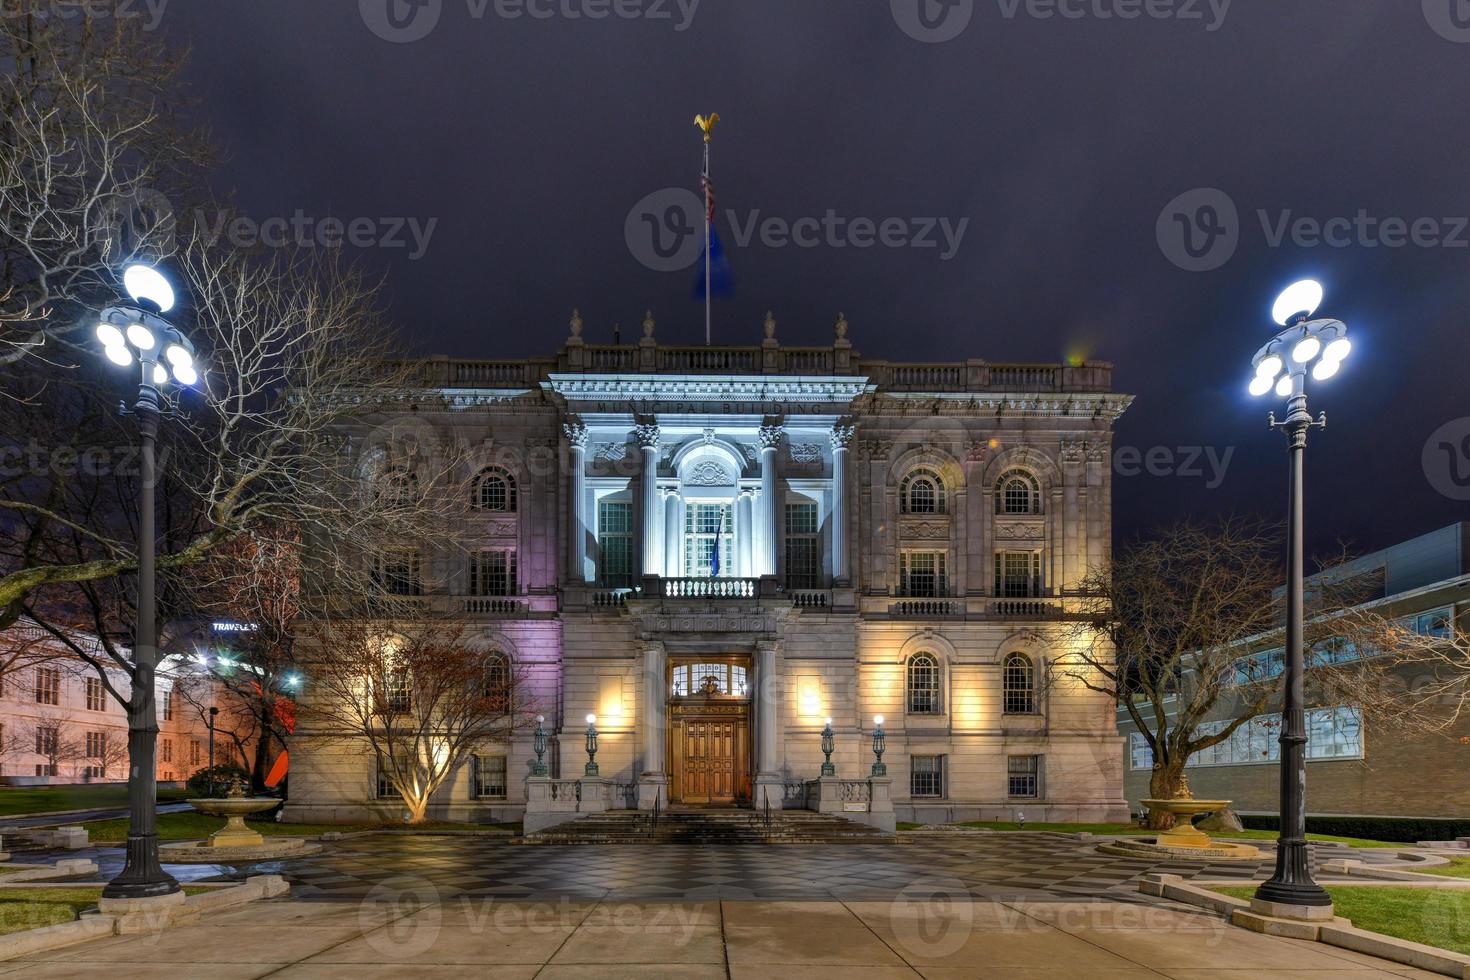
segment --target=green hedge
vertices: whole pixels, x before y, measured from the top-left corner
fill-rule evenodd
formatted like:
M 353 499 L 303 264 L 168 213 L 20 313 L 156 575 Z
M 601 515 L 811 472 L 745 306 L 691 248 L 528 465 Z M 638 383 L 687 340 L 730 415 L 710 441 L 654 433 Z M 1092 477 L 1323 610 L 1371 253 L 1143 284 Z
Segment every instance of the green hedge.
M 1437 840 L 1452 840 L 1463 836 L 1470 837 L 1470 820 L 1427 818 L 1411 818 L 1352 816 L 1307 816 L 1305 829 L 1310 833 L 1402 843 Z M 1279 830 L 1279 818 L 1274 815 L 1242 815 L 1242 821 L 1246 829 Z

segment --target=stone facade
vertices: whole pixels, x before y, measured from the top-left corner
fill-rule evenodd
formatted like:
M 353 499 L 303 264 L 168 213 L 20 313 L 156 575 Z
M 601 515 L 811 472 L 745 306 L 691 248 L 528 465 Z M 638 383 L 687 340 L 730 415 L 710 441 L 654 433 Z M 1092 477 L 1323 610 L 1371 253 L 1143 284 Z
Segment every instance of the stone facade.
M 1094 694 L 1049 689 L 1042 678 L 1075 610 L 1067 596 L 1111 549 L 1111 426 L 1131 400 L 1110 391 L 1111 365 L 898 364 L 862 358 L 847 341 L 844 320 L 830 348 L 783 348 L 770 325 L 759 348 L 660 347 L 650 318 L 638 345 L 593 346 L 574 333 L 554 357 L 530 362 L 427 361 L 441 398 L 405 419 L 366 419 L 353 444 L 363 454 L 408 429 L 478 448 L 475 465 L 501 484 L 466 510 L 467 552 L 515 552 L 513 582 L 472 583 L 464 554 L 423 556 L 425 604 L 464 618 L 484 643 L 528 669 L 527 692 L 548 722 L 553 785 L 583 772 L 586 715 L 596 715 L 600 767 L 611 807 L 690 803 L 796 807 L 823 764 L 822 732 L 830 720 L 836 775 L 863 781 L 871 772 L 877 715 L 884 718 L 885 762 L 897 819 L 1009 818 L 1020 807 L 1031 820 L 1109 820 L 1126 816 L 1114 706 Z M 398 816 L 393 800 L 375 800 L 373 759 L 367 747 L 316 738 L 307 726 L 293 739 L 289 819 L 316 821 Z M 431 806 L 430 817 L 469 821 L 515 819 L 522 815 L 533 758 L 529 735 L 484 750 L 506 785 L 480 798 L 466 771 Z

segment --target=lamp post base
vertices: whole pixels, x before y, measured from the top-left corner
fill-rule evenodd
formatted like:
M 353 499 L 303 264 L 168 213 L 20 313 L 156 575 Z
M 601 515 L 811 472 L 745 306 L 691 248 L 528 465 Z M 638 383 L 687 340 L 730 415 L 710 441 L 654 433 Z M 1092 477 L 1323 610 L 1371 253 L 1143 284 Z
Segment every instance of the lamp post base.
M 163 869 L 159 863 L 156 834 L 150 834 L 145 836 L 130 835 L 127 844 L 127 855 L 123 871 L 103 887 L 102 898 L 124 900 L 157 898 L 174 894 L 182 894 L 179 883 Z

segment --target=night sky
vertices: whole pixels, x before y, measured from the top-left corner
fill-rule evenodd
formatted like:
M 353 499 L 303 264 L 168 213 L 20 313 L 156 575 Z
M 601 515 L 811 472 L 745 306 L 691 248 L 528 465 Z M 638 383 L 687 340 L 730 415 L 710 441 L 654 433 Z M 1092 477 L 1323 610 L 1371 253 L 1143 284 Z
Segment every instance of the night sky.
M 1342 538 L 1372 549 L 1470 515 L 1469 498 L 1470 460 L 1436 445 L 1469 438 L 1467 303 L 1470 34 L 1450 18 L 1451 0 L 1283 0 L 1230 4 L 1153 0 L 1170 17 L 1103 18 L 1130 0 L 1063 0 L 1081 18 L 1035 17 L 1055 5 L 1004 0 L 894 0 L 733 0 L 645 0 L 617 0 L 642 17 L 568 18 L 561 10 L 617 9 L 609 0 L 555 0 L 550 19 L 501 17 L 479 0 L 442 0 L 435 26 L 419 41 L 393 44 L 373 32 L 391 1 L 411 32 L 428 25 L 406 0 L 174 0 L 159 22 L 170 39 L 191 45 L 200 113 L 230 154 L 214 185 L 254 217 L 314 217 L 437 220 L 425 249 L 369 247 L 354 256 L 385 278 L 391 312 L 421 352 L 490 358 L 549 354 L 565 340 L 571 308 L 581 307 L 589 341 L 636 338 L 644 307 L 653 308 L 663 343 L 703 342 L 702 306 L 691 298 L 695 272 L 647 269 L 624 241 L 629 209 L 653 191 L 698 185 L 700 145 L 693 114 L 717 110 L 714 179 L 736 290 L 715 309 L 715 343 L 757 344 L 765 309 L 774 310 L 783 344 L 829 345 L 839 309 L 864 355 L 897 360 L 1053 361 L 1076 355 L 1115 362 L 1117 387 L 1139 397 L 1118 428 L 1117 446 L 1155 451 L 1156 468 L 1182 467 L 1198 454 L 1198 475 L 1119 475 L 1114 490 L 1119 539 L 1165 520 L 1235 510 L 1280 514 L 1285 507 L 1285 440 L 1264 427 L 1276 399 L 1246 396 L 1251 354 L 1275 331 L 1268 314 L 1275 292 L 1296 277 L 1317 276 L 1328 288 L 1323 312 L 1348 322 L 1356 347 L 1338 378 L 1313 388 L 1312 408 L 1330 416 L 1309 450 L 1308 542 L 1320 552 Z M 954 256 L 940 248 L 738 245 L 726 211 L 739 219 L 818 217 L 969 221 Z M 1171 261 L 1157 231 L 1167 204 L 1197 187 L 1223 190 L 1240 215 L 1205 261 L 1209 271 L 1185 271 Z M 1358 218 L 1370 220 L 1333 244 L 1271 239 L 1280 220 Z M 969 12 L 968 26 L 944 44 L 911 38 L 921 1 L 944 33 Z M 1395 247 L 1388 218 L 1419 225 L 1419 240 Z

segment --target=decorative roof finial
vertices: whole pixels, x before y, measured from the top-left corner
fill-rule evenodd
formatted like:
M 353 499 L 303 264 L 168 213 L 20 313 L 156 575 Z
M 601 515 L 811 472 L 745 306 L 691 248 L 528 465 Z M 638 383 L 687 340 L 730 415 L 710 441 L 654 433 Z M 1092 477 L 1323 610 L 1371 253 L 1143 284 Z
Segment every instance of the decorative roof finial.
M 837 340 L 845 340 L 848 332 L 849 325 L 844 313 L 839 312 L 837 321 L 835 327 L 835 332 Z
M 574 309 L 570 322 L 571 336 L 575 338 L 580 338 L 582 334 L 584 323 L 583 318 L 581 317 L 579 309 Z
M 764 331 L 766 339 L 774 339 L 776 330 L 777 324 L 772 311 L 768 310 L 766 313 L 764 323 Z
M 655 321 L 651 310 L 647 310 L 643 322 L 643 330 L 645 338 L 653 338 L 655 329 Z

